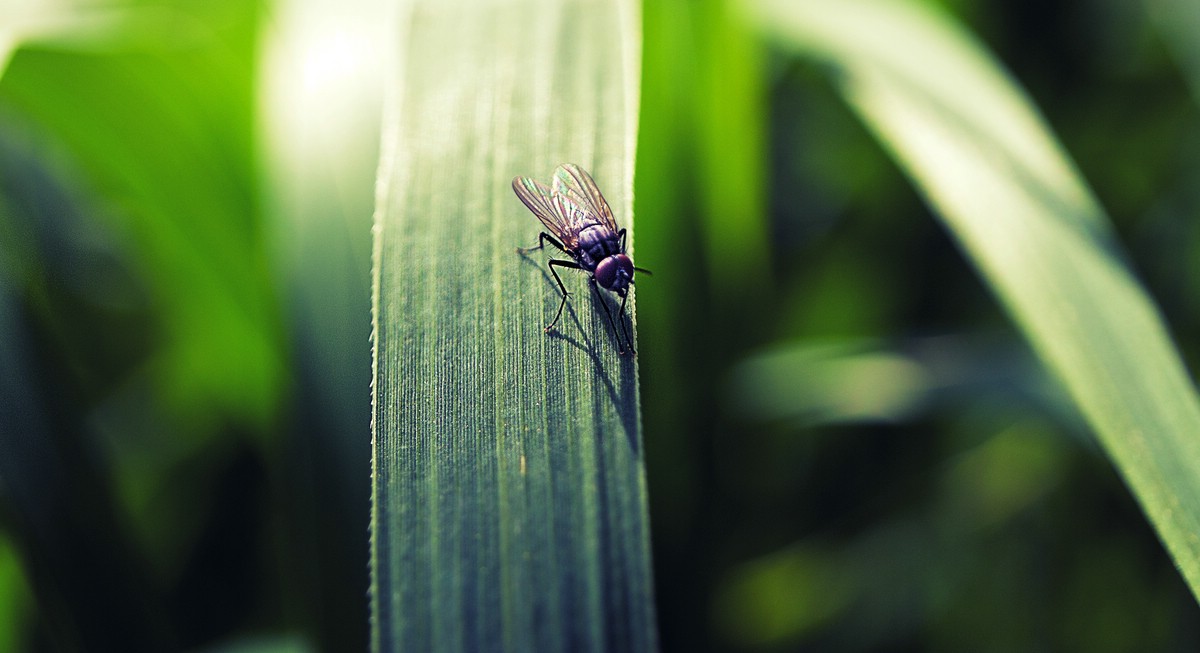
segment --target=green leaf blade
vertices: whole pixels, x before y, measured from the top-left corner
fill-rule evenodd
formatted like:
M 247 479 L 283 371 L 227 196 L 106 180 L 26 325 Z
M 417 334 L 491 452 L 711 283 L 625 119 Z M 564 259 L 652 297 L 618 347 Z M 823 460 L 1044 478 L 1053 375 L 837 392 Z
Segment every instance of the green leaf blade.
M 373 650 L 652 650 L 655 645 L 635 358 L 619 355 L 602 311 L 581 275 L 563 275 L 572 296 L 555 332 L 543 333 L 559 302 L 557 286 L 544 268 L 549 252 L 519 256 L 515 249 L 534 244 L 541 226 L 512 193 L 509 182 L 517 174 L 548 180 L 556 164 L 574 161 L 593 173 L 629 236 L 632 162 L 637 113 L 637 26 L 631 3 L 580 2 L 471 4 L 416 2 L 405 17 L 394 96 L 386 113 L 376 224 L 375 265 L 374 481 L 372 529 Z
M 1200 442 L 1200 400 L 1155 306 L 1119 256 L 1107 219 L 1021 92 L 982 48 L 946 19 L 913 3 L 844 2 L 840 3 L 788 3 L 764 0 L 752 4 L 765 25 L 789 43 L 835 66 L 847 100 L 911 176 L 1013 316 L 1043 361 L 1063 382 L 1145 510 L 1196 595 L 1200 596 Z

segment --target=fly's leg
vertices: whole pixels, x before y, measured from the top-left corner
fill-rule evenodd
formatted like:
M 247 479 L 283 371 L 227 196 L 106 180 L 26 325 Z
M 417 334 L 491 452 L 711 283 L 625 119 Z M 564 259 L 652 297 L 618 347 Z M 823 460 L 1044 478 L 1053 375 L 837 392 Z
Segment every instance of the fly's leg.
M 548 267 L 559 287 L 562 294 L 562 299 L 553 320 L 544 330 L 548 332 L 553 329 L 560 317 L 566 302 L 569 293 L 555 270 L 555 266 L 571 269 L 583 269 L 575 262 L 551 259 L 548 263 Z M 537 246 L 526 248 L 517 248 L 517 252 L 522 255 L 537 250 L 542 250 L 547 242 L 565 254 L 571 255 L 559 240 L 545 232 L 540 232 Z
M 583 270 L 581 266 L 575 262 L 552 259 L 548 264 L 549 270 L 558 284 L 562 293 L 562 299 L 559 307 L 553 320 L 549 326 L 545 327 L 545 331 L 548 332 L 553 329 L 560 317 L 568 297 L 570 293 L 566 289 L 563 283 L 554 268 L 555 266 L 571 269 Z M 542 236 L 549 239 L 557 244 L 552 238 L 543 233 Z
M 628 297 L 628 293 L 622 297 L 618 318 L 621 328 L 625 335 L 626 341 L 629 346 L 631 354 L 636 354 L 636 351 L 633 345 L 631 336 L 625 324 L 625 307 Z
M 546 232 L 540 232 L 537 246 L 526 248 L 517 248 L 517 252 L 520 254 L 525 254 L 534 251 L 543 249 L 546 242 L 548 241 L 556 248 L 566 254 L 570 254 L 561 243 L 561 242 Z
M 618 345 L 619 354 L 625 354 L 621 341 L 621 334 L 603 296 L 599 290 L 595 279 L 590 279 L 591 287 L 595 292 L 600 303 L 609 321 Z M 626 339 L 629 343 L 629 348 L 631 353 L 635 353 L 632 343 L 626 333 Z M 624 312 L 625 299 L 624 297 L 621 306 L 621 315 L 623 318 Z

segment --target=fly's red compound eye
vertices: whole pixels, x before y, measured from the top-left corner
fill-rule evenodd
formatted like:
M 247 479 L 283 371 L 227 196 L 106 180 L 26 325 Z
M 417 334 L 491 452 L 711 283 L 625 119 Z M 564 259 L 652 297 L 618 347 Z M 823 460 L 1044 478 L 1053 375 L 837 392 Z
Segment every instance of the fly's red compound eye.
M 620 266 L 616 255 L 603 259 L 596 268 L 594 275 L 598 283 L 603 287 L 607 289 L 613 289 L 617 282 L 618 276 L 618 271 Z
M 634 267 L 630 258 L 623 254 L 618 254 L 606 258 L 598 264 L 594 274 L 597 282 L 603 287 L 610 290 L 619 291 L 627 287 L 633 276 Z

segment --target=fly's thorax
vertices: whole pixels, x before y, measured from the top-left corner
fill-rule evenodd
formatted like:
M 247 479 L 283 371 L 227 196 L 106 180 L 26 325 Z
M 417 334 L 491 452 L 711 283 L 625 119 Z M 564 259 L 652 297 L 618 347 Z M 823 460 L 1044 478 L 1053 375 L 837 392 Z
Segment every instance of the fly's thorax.
M 594 270 L 601 262 L 607 258 L 621 253 L 621 245 L 619 236 L 606 226 L 598 223 L 588 223 L 579 231 L 577 242 L 580 255 L 580 263 L 590 270 Z

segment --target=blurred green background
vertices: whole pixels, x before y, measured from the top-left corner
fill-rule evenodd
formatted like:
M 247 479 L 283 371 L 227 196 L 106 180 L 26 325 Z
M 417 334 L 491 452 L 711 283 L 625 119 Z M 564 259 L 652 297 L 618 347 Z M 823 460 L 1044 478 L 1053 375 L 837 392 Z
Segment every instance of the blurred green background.
M 108 4 L 24 3 L 0 13 L 0 48 L 18 41 L 0 79 L 0 650 L 363 650 L 367 640 L 370 224 L 378 134 L 384 2 L 143 0 Z M 1200 649 L 1200 610 L 1131 496 L 1075 411 L 889 156 L 847 109 L 825 69 L 770 45 L 742 20 L 737 2 L 647 0 L 636 190 L 636 260 L 656 273 L 638 288 L 639 358 L 660 629 L 664 651 L 1192 651 Z M 1132 266 L 1157 301 L 1190 368 L 1200 355 L 1200 65 L 1182 1 L 936 1 L 988 45 L 1030 95 L 1113 219 Z

